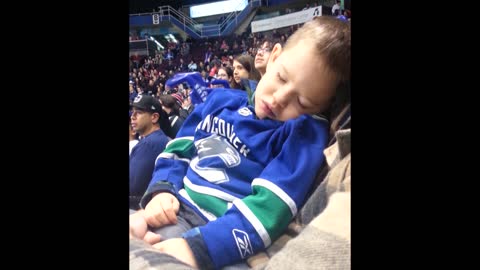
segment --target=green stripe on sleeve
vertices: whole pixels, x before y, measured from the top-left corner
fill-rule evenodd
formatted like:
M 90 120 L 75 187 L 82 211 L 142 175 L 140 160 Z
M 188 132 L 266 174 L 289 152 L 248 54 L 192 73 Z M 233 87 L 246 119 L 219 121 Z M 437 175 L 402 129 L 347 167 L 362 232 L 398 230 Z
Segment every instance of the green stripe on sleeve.
M 187 192 L 188 194 L 195 203 L 202 208 L 212 213 L 217 217 L 219 217 L 223 215 L 227 210 L 227 202 L 223 200 L 213 196 L 196 192 L 192 190 L 185 185 L 184 188 Z
M 273 192 L 262 186 L 253 186 L 253 196 L 249 196 L 243 199 L 244 202 L 262 224 L 273 241 L 280 236 L 288 225 L 292 218 L 292 215 L 289 206 Z
M 166 148 L 165 147 L 164 153 L 171 153 L 175 154 L 181 158 L 186 158 L 191 159 L 196 153 L 196 149 L 193 142 L 193 136 L 191 139 L 183 138 L 178 138 L 171 141 L 169 143 Z

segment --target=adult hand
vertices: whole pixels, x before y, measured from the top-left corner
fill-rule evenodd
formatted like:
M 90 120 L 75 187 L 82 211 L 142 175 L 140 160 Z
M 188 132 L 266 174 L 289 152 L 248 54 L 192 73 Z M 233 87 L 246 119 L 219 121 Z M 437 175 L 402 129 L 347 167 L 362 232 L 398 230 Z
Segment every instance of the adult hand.
M 193 267 L 198 269 L 196 261 L 192 251 L 189 246 L 186 240 L 182 238 L 173 238 L 166 240 L 152 246 L 158 249 L 162 252 L 170 255 L 175 257 L 179 260 Z

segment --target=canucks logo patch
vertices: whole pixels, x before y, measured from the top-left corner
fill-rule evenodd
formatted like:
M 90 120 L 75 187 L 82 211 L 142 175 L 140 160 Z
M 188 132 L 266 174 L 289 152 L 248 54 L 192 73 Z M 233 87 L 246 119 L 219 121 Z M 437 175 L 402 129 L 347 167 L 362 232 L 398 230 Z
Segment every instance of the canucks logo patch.
M 241 108 L 237 111 L 240 115 L 245 116 L 253 115 L 252 114 L 252 113 L 248 107 L 243 107 Z
M 243 259 L 253 254 L 253 252 L 251 244 L 248 235 L 243 231 L 236 229 L 232 229 L 232 233 L 235 239 L 237 246 L 238 249 L 242 259 Z
M 200 160 L 199 165 L 202 166 L 203 161 L 212 157 L 219 157 L 227 167 L 234 167 L 240 164 L 240 156 L 236 149 L 224 138 L 214 133 L 213 135 L 195 142 L 195 147 L 196 145 L 198 155 Z
M 218 184 L 229 181 L 228 175 L 225 171 L 226 169 L 238 166 L 242 160 L 239 153 L 227 140 L 227 139 L 216 134 L 213 134 L 208 137 L 195 142 L 198 156 L 191 161 L 190 166 L 193 170 L 207 181 Z

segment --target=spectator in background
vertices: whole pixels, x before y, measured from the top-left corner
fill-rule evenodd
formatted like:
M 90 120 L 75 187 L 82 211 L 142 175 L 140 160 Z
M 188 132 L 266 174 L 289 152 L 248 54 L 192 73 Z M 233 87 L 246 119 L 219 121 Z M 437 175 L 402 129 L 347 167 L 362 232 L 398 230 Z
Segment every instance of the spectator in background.
M 209 64 L 211 59 L 213 55 L 212 51 L 212 47 L 209 47 L 205 54 L 204 60 L 204 64 L 207 65 Z
M 257 50 L 255 58 L 255 69 L 259 72 L 260 76 L 260 77 L 264 75 L 266 71 L 266 68 L 274 43 L 266 37 L 263 42 L 261 47 L 257 49 Z
M 221 65 L 221 61 L 218 59 L 216 59 L 212 61 L 213 66 L 210 70 L 209 73 L 209 77 L 213 77 L 217 74 L 218 70 L 219 69 Z
M 168 78 L 170 78 L 174 76 L 174 71 L 173 70 L 169 70 L 168 73 Z
M 160 96 L 160 100 L 162 105 L 163 110 L 168 114 L 168 118 L 170 123 L 170 131 L 167 135 L 171 138 L 175 138 L 177 133 L 180 129 L 185 119 L 181 117 L 179 111 L 183 102 L 183 97 L 177 93 L 172 93 L 174 94 Z
M 188 56 L 190 52 L 190 48 L 188 44 L 185 42 L 183 42 L 181 47 L 180 52 L 183 57 Z
M 180 58 L 179 62 L 180 61 L 178 68 L 179 73 L 180 72 L 184 72 L 188 71 L 188 68 L 186 62 L 185 64 L 183 58 Z
M 137 95 L 137 93 L 135 89 L 134 90 L 134 85 L 133 81 L 130 81 L 129 86 L 129 102 L 130 106 L 132 104 L 134 100 Z
M 155 80 L 151 79 L 148 81 L 148 85 L 147 85 L 145 90 L 148 95 L 156 95 L 157 92 L 157 88 L 155 84 L 154 85 L 154 81 Z
M 170 60 L 171 60 L 175 57 L 174 56 L 170 48 L 168 48 L 165 56 L 165 59 Z
M 230 88 L 234 88 L 233 71 L 229 66 L 222 66 L 224 67 L 220 67 L 217 73 L 217 79 L 220 79 L 228 81 Z M 222 85 L 221 87 L 223 87 Z
M 212 52 L 218 52 L 220 49 L 220 44 L 218 40 L 215 40 L 213 45 Z
M 339 0 L 337 0 L 335 4 L 333 5 L 332 10 L 332 14 L 333 16 L 337 16 L 341 14 L 340 13 L 341 7 L 340 8 L 341 1 Z
M 168 63 L 166 67 L 165 66 L 165 70 L 171 71 L 176 69 L 176 67 L 173 62 L 172 60 L 168 60 Z
M 133 63 L 135 68 L 138 68 L 139 66 L 139 59 L 140 61 L 138 53 L 135 53 L 132 57 L 131 55 L 131 59 Z
M 202 70 L 201 73 L 201 75 L 204 81 L 208 83 L 209 82 L 208 75 L 205 70 Z
M 191 72 L 197 71 L 197 65 L 194 61 L 193 58 L 188 65 L 188 70 Z
M 191 114 L 194 108 L 194 106 L 191 101 L 190 94 L 191 89 L 185 89 L 184 95 L 184 99 L 182 105 L 182 107 L 179 112 L 180 116 L 181 116 L 185 119 Z
M 229 46 L 226 41 L 227 40 L 223 40 L 221 45 L 220 48 L 222 52 L 222 55 L 227 55 L 229 50 Z
M 261 76 L 255 68 L 253 58 L 249 55 L 240 55 L 234 59 L 233 65 L 234 71 L 234 77 L 235 87 L 232 88 L 241 89 L 245 89 L 245 85 L 240 80 L 245 79 L 252 80 L 258 82 Z
M 139 95 L 144 94 L 143 87 L 139 84 L 137 84 L 137 95 Z M 138 78 L 137 79 L 138 81 Z
M 203 62 L 200 61 L 198 65 L 197 66 L 197 71 L 200 72 L 204 70 L 205 70 L 205 66 Z
M 157 88 L 157 92 L 155 96 L 157 97 L 157 99 L 162 95 L 164 91 L 163 86 L 163 84 L 162 83 L 158 83 Z
M 233 44 L 232 49 L 230 52 L 231 53 L 237 54 L 241 53 L 240 48 L 237 41 L 235 40 Z M 226 54 L 225 56 L 227 56 Z
M 243 52 L 247 50 L 248 46 L 246 44 L 245 40 L 242 39 L 241 42 L 240 48 L 241 52 Z
M 350 21 L 351 14 L 350 10 L 345 10 L 343 14 L 344 15 L 341 15 L 337 16 L 337 18 L 342 20 L 345 21 Z
M 170 129 L 170 125 L 167 114 L 163 111 L 160 102 L 156 99 L 148 95 L 138 95 L 133 102 L 133 108 L 131 116 L 131 125 L 134 132 L 136 132 L 141 136 L 139 141 L 132 150 L 130 155 L 129 166 L 130 175 L 129 179 L 130 189 L 129 197 L 130 203 L 130 209 L 139 210 L 139 203 L 141 198 L 145 192 L 150 181 L 153 171 L 156 158 L 165 148 L 169 138 L 165 135 L 164 130 L 168 133 Z

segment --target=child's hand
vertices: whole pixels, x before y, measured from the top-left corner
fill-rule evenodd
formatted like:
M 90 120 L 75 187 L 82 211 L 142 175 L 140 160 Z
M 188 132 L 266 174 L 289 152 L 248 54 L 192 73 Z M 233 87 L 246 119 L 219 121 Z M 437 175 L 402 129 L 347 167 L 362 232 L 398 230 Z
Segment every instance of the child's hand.
M 143 239 L 147 231 L 147 223 L 143 215 L 144 210 L 139 210 L 129 216 L 130 237 L 130 238 L 135 237 L 142 239 Z
M 196 261 L 192 251 L 189 246 L 186 240 L 182 238 L 173 238 L 166 240 L 152 246 L 158 249 L 162 252 L 168 254 L 177 258 L 177 259 L 198 269 Z
M 167 192 L 163 192 L 156 195 L 150 201 L 145 208 L 143 215 L 147 224 L 153 227 L 157 228 L 165 225 L 177 223 L 177 218 L 176 213 L 178 213 L 179 207 L 179 202 L 177 198 L 173 195 Z
M 161 236 L 158 234 L 154 233 L 150 231 L 147 231 L 143 239 L 146 242 L 152 245 L 157 243 L 161 241 Z

